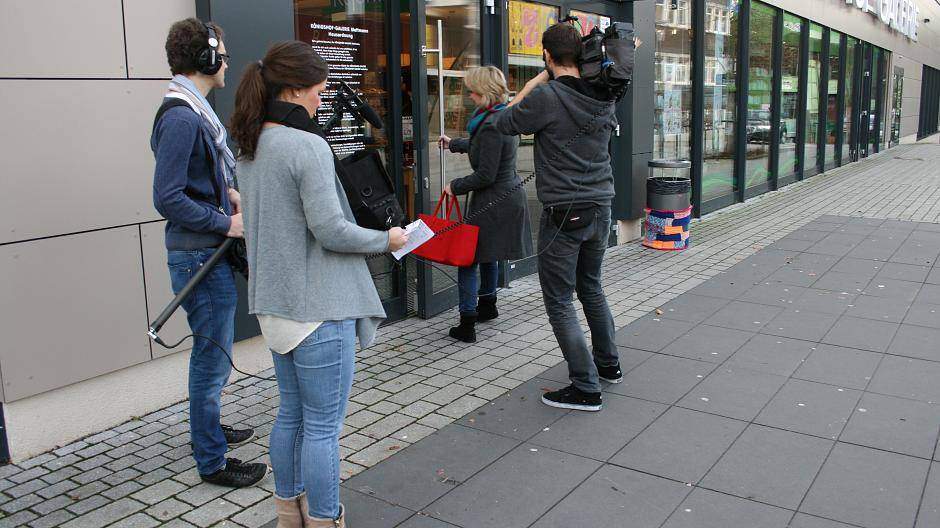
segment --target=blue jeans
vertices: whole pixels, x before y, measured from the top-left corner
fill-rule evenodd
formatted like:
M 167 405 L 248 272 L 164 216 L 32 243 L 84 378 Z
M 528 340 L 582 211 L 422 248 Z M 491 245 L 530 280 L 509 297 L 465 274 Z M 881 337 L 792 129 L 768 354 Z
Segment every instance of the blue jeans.
M 339 439 L 354 374 L 356 329 L 354 320 L 324 322 L 298 346 L 287 354 L 272 353 L 275 372 L 280 394 L 279 409 L 270 438 L 270 457 L 274 475 L 276 495 L 281 498 L 292 498 L 306 491 L 310 515 L 317 518 L 334 519 L 339 516 L 339 496 L 340 470 Z
M 477 315 L 477 297 L 496 294 L 498 279 L 498 262 L 493 262 L 476 264 L 466 267 L 458 267 L 458 280 L 459 310 L 462 315 Z M 479 266 L 480 280 L 478 285 L 477 270 Z
M 569 377 L 576 388 L 586 392 L 601 392 L 596 363 L 603 366 L 615 366 L 619 361 L 615 338 L 614 321 L 603 290 L 601 278 L 603 261 L 611 226 L 611 207 L 597 207 L 592 224 L 569 231 L 560 231 L 547 211 L 542 214 L 539 237 L 538 273 L 547 315 L 569 369 Z M 575 310 L 571 296 L 575 291 L 582 305 L 591 334 L 593 348 L 589 348 Z
M 213 344 L 205 339 L 194 337 L 189 366 L 190 428 L 193 452 L 198 472 L 205 476 L 225 467 L 225 454 L 228 448 L 220 423 L 220 401 L 222 389 L 228 381 L 231 371 L 231 365 L 227 356 Z M 237 302 L 237 292 L 232 268 L 222 259 L 195 288 L 182 304 L 193 334 L 209 337 L 224 347 L 231 355 L 234 333 L 234 319 Z M 188 251 L 168 250 L 168 265 L 173 292 L 178 293 L 214 252 L 213 248 Z

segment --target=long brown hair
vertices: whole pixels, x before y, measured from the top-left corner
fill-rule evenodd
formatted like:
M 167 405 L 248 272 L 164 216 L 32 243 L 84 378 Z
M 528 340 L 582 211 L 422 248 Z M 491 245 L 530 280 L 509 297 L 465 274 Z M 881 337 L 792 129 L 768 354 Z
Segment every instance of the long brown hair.
M 239 147 L 238 158 L 253 160 L 264 120 L 267 105 L 286 88 L 305 89 L 323 82 L 328 77 L 328 65 L 309 44 L 298 41 L 286 41 L 273 44 L 262 60 L 247 65 L 236 92 L 235 107 L 231 122 L 231 136 Z

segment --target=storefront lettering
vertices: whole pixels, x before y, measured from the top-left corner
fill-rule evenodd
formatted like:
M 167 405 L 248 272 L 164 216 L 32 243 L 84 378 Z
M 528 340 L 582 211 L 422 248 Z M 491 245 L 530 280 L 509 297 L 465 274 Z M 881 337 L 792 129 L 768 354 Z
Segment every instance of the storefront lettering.
M 903 34 L 913 41 L 917 41 L 917 33 L 919 26 L 919 9 L 916 5 L 914 0 L 845 0 L 845 4 L 853 4 L 857 8 L 878 17 L 882 23 L 890 28 Z

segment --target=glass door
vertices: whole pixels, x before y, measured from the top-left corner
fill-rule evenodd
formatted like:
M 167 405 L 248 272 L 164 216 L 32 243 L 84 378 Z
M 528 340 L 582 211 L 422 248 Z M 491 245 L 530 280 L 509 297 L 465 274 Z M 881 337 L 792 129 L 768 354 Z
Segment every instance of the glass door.
M 397 12 L 398 6 L 394 0 L 374 0 L 367 3 L 335 2 L 328 0 L 294 0 L 295 38 L 308 43 L 330 64 L 330 74 L 319 115 L 321 124 L 332 114 L 332 105 L 339 82 L 344 81 L 358 93 L 378 114 L 385 126 L 380 129 L 365 123 L 357 123 L 348 112 L 342 120 L 328 135 L 328 140 L 339 159 L 363 150 L 377 151 L 383 161 L 402 202 L 406 203 L 406 188 L 402 178 L 400 111 L 400 86 L 390 80 L 399 67 L 396 53 L 389 50 L 391 34 L 397 34 L 401 29 L 385 23 L 391 13 Z M 408 315 L 407 268 L 385 257 L 368 260 L 368 265 L 390 322 Z
M 430 214 L 434 210 L 445 184 L 455 177 L 465 176 L 471 172 L 468 156 L 442 151 L 437 140 L 442 133 L 452 137 L 466 136 L 466 125 L 475 108 L 462 81 L 466 69 L 481 65 L 481 36 L 480 31 L 481 3 L 474 0 L 410 0 L 408 11 L 400 14 L 403 24 L 409 27 L 408 45 L 402 48 L 402 67 L 410 72 L 412 109 L 412 128 L 414 152 L 415 211 Z M 457 297 L 457 268 L 420 262 L 417 266 L 417 312 L 422 317 L 430 317 L 455 305 Z

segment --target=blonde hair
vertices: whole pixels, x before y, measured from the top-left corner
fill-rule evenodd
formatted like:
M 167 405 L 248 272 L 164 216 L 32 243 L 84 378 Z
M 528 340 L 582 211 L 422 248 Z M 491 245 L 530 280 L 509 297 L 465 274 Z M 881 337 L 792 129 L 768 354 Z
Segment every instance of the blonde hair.
M 501 70 L 493 66 L 483 66 L 469 69 L 464 78 L 464 84 L 471 91 L 481 96 L 484 107 L 489 107 L 501 103 L 507 103 L 509 92 L 504 74 Z

